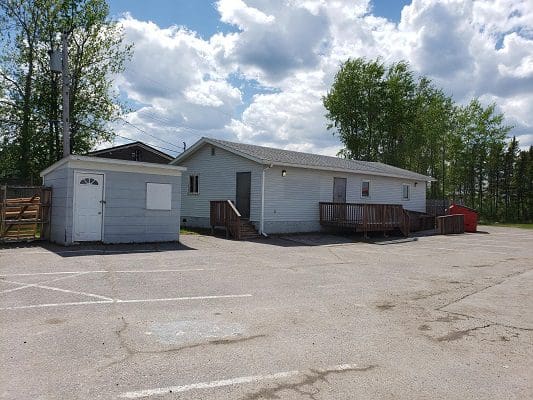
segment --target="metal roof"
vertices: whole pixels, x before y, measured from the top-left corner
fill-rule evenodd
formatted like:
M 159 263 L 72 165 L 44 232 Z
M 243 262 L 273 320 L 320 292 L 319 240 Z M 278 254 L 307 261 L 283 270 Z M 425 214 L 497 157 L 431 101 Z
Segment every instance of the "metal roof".
M 171 164 L 178 163 L 196 151 L 202 144 L 209 143 L 213 145 L 217 145 L 227 150 L 253 160 L 262 164 L 271 165 L 288 166 L 317 169 L 322 170 L 331 170 L 344 172 L 395 177 L 412 180 L 427 181 L 433 181 L 434 179 L 428 176 L 407 170 L 391 166 L 383 163 L 354 160 L 322 155 L 279 149 L 249 144 L 232 142 L 213 138 L 203 138 L 187 151 L 175 159 Z

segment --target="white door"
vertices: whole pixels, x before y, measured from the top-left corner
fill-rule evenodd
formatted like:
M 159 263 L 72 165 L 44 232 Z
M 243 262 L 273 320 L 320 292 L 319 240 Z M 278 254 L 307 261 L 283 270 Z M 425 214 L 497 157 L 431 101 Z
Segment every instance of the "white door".
M 74 223 L 74 241 L 99 241 L 102 239 L 103 183 L 104 183 L 103 174 L 81 173 L 75 173 L 75 200 L 73 213 Z

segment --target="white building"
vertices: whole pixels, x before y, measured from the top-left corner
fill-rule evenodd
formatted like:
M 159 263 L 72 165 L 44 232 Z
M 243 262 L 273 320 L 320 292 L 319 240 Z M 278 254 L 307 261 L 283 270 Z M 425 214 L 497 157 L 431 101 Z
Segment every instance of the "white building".
M 265 234 L 320 231 L 320 202 L 400 205 L 407 210 L 426 212 L 426 182 L 433 180 L 430 177 L 381 163 L 358 161 L 232 142 L 208 138 L 204 137 L 170 163 L 188 168 L 182 183 L 182 202 L 181 217 L 182 226 L 206 228 L 210 226 L 210 201 L 229 200 L 235 204 L 243 219 L 249 219 L 256 229 Z
M 162 242 L 179 240 L 181 200 L 181 175 L 186 169 L 169 165 L 74 155 L 69 155 L 41 172 L 44 185 L 52 188 L 52 196 L 50 240 L 59 244 L 68 245 L 78 242 L 130 243 L 139 242 Z

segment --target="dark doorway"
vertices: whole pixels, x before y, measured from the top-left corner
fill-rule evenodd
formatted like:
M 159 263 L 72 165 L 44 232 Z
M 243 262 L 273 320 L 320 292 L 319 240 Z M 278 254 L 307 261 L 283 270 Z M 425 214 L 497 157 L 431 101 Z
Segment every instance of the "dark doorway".
M 334 177 L 333 194 L 333 202 L 338 203 L 346 203 L 346 182 L 347 182 L 346 178 L 342 178 Z
M 236 207 L 240 214 L 242 218 L 250 218 L 250 208 L 251 186 L 251 172 L 237 172 L 236 177 Z

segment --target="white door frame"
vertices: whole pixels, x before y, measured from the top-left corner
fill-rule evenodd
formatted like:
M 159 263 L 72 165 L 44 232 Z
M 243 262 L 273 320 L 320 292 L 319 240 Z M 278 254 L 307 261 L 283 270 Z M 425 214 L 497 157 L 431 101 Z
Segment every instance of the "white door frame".
M 105 172 L 101 171 L 87 170 L 74 170 L 73 177 L 73 192 L 72 215 L 72 242 L 76 242 L 75 234 L 76 230 L 75 223 L 76 218 L 75 217 L 77 191 L 76 189 L 78 176 L 81 174 L 93 174 L 102 176 L 102 192 L 101 215 L 101 236 L 100 240 L 103 240 L 104 236 L 104 226 L 106 193 L 105 186 L 106 179 Z

